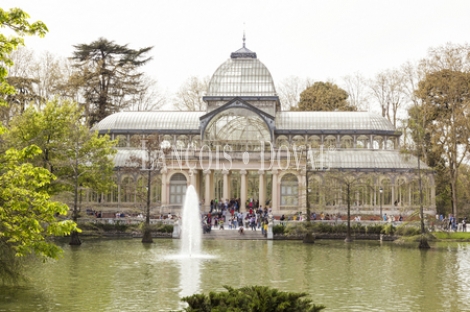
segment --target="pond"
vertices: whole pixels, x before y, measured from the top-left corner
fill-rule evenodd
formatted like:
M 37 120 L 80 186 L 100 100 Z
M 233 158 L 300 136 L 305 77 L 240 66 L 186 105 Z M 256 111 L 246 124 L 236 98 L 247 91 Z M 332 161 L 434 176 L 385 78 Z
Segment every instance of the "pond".
M 223 285 L 238 287 L 250 285 L 265 285 L 288 291 L 307 292 L 314 303 L 325 305 L 329 311 L 470 311 L 470 243 L 434 243 L 431 250 L 421 251 L 416 248 L 416 244 L 408 247 L 390 243 L 356 241 L 348 245 L 342 241 L 318 240 L 314 245 L 306 245 L 296 241 L 262 241 L 204 240 L 202 250 L 209 256 L 189 261 L 174 259 L 180 248 L 180 240 L 159 239 L 149 246 L 143 246 L 138 239 L 114 240 L 87 239 L 79 248 L 61 244 L 65 251 L 62 259 L 45 263 L 37 262 L 28 264 L 29 280 L 25 286 L 17 287 L 0 286 L 0 311 L 168 311 L 182 309 L 184 305 L 179 298 L 193 293 L 223 290 Z

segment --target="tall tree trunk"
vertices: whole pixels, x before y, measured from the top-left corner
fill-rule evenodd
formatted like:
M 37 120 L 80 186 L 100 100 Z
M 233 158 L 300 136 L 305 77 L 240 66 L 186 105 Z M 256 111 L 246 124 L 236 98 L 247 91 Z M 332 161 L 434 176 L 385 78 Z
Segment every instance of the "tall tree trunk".
M 350 221 L 351 217 L 350 218 L 351 200 L 350 196 L 351 190 L 351 186 L 349 183 L 347 186 L 347 235 L 345 241 L 346 242 L 352 242 L 351 231 Z
M 72 216 L 73 221 L 76 223 L 78 219 L 78 173 L 76 172 L 75 175 L 74 196 L 74 204 Z M 73 231 L 71 234 L 71 239 L 69 245 L 74 245 L 78 246 L 82 244 L 77 231 Z M 76 157 L 76 166 L 78 162 L 78 157 Z M 77 166 L 76 167 L 76 170 L 78 170 L 78 166 Z

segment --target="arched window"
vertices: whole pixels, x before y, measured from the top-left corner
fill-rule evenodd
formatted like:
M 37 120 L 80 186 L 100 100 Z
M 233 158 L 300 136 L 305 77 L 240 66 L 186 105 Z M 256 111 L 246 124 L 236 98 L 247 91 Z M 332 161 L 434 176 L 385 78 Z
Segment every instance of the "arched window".
M 155 177 L 152 179 L 151 188 L 151 201 L 154 203 L 160 203 L 161 201 L 161 196 L 162 186 L 160 177 Z
M 308 139 L 308 144 L 309 144 L 311 148 L 316 148 L 320 146 L 321 144 L 321 138 L 318 136 L 310 136 Z
M 185 196 L 187 185 L 186 177 L 182 174 L 181 173 L 177 173 L 172 176 L 170 182 L 170 204 L 183 204 Z
M 259 145 L 259 141 L 271 141 L 270 129 L 259 115 L 247 109 L 241 108 L 230 108 L 220 113 L 212 118 L 205 130 L 204 137 L 205 141 L 207 141 L 230 144 L 238 141 L 249 142 L 255 142 Z
M 325 138 L 325 143 L 324 141 L 325 148 L 336 148 L 336 137 L 335 137 L 331 135 L 330 135 Z
M 276 142 L 276 147 L 286 146 L 287 148 L 289 145 L 288 138 L 286 136 L 280 135 L 282 136 L 277 137 Z
M 118 141 L 117 147 L 126 147 L 127 145 L 127 137 L 124 135 L 116 135 L 115 138 L 115 140 L 119 140 Z
M 125 203 L 126 202 L 134 202 L 135 200 L 135 183 L 133 178 L 129 177 L 125 177 L 122 179 L 121 186 L 121 202 Z
M 353 138 L 351 136 L 347 135 L 343 136 L 341 138 L 340 144 L 341 148 L 353 148 Z
M 298 204 L 298 181 L 296 176 L 292 174 L 286 174 L 286 175 L 282 177 L 281 184 L 281 206 L 297 206 Z

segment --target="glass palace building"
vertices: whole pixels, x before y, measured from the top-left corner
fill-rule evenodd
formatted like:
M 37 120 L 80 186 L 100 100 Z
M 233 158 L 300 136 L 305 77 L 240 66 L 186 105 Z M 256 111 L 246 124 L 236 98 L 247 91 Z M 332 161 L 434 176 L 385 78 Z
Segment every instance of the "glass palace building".
M 199 195 L 201 211 L 209 212 L 211 200 L 221 201 L 239 199 L 241 212 L 255 203 L 271 208 L 274 215 L 305 212 L 309 200 L 311 212 L 346 213 L 345 185 L 336 177 L 347 174 L 353 174 L 360 183 L 353 189 L 352 214 L 377 214 L 381 211 L 391 214 L 408 214 L 419 207 L 419 181 L 417 157 L 399 152 L 400 133 L 386 118 L 367 112 L 346 112 L 282 111 L 273 79 L 267 67 L 243 44 L 242 48 L 232 53 L 229 59 L 220 65 L 211 78 L 206 95 L 202 98 L 207 104 L 207 111 L 170 111 L 120 112 L 109 116 L 95 126 L 95 130 L 119 140 L 118 151 L 115 160 L 116 188 L 109 194 L 100 194 L 90 191 L 84 200 L 87 207 L 101 210 L 139 212 L 146 206 L 149 186 L 152 214 L 178 214 L 184 200 L 186 188 L 192 184 Z M 433 172 L 421 163 L 424 208 L 426 213 L 435 213 L 435 190 Z

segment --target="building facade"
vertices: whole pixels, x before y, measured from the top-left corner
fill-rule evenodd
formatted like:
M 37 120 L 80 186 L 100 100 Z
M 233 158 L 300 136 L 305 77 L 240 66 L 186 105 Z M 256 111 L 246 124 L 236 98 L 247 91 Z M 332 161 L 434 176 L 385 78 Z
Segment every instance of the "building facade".
M 109 194 L 97 194 L 90 190 L 84 199 L 88 207 L 140 213 L 146 205 L 146 194 L 149 189 L 152 214 L 180 213 L 187 186 L 193 185 L 199 195 L 201 210 L 209 212 L 211 200 L 216 199 L 220 202 L 238 198 L 241 212 L 258 202 L 263 207 L 269 207 L 275 215 L 305 212 L 308 200 L 312 212 L 345 213 L 347 202 L 351 205 L 352 212 L 360 214 L 378 214 L 382 211 L 393 214 L 407 214 L 419 207 L 419 175 L 423 186 L 423 202 L 426 213 L 435 213 L 435 191 L 433 173 L 423 164 L 418 169 L 417 157 L 399 152 L 399 139 L 401 135 L 386 118 L 367 112 L 316 112 L 282 111 L 271 74 L 265 65 L 244 45 L 234 53 L 213 74 L 204 100 L 207 104 L 207 111 L 177 111 L 121 112 L 109 116 L 96 125 L 95 130 L 119 140 L 118 152 L 115 158 L 117 187 Z M 347 187 L 341 177 L 354 176 L 353 195 L 345 196 Z

